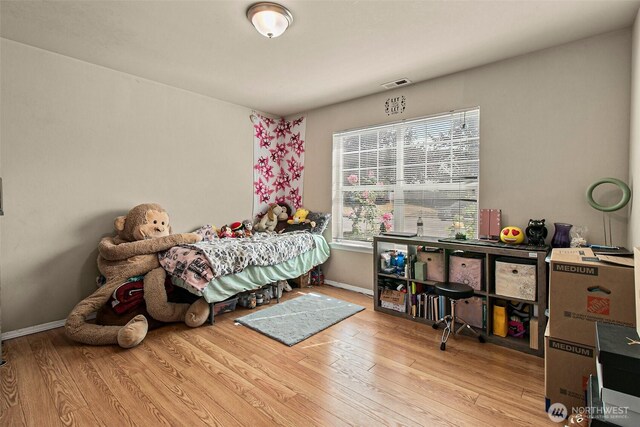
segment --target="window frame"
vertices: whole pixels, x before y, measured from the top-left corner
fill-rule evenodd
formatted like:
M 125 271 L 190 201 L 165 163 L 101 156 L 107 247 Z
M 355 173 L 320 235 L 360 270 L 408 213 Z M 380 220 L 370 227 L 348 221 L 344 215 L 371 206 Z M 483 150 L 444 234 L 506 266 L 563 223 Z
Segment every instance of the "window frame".
M 459 197 L 450 199 L 458 202 L 458 211 L 463 202 L 475 203 L 475 211 L 470 214 L 474 217 L 473 233 L 470 237 L 477 238 L 478 229 L 480 176 L 480 106 L 474 106 L 415 118 L 345 130 L 333 133 L 332 198 L 332 211 L 334 220 L 332 226 L 332 243 L 338 246 L 353 246 L 363 248 L 372 248 L 372 235 L 366 239 L 352 239 L 345 237 L 344 224 L 345 194 L 349 191 L 386 191 L 393 200 L 393 230 L 406 230 L 412 226 L 407 227 L 404 199 L 406 192 L 414 191 L 421 192 L 430 191 L 457 192 Z M 471 170 L 475 169 L 475 176 L 450 175 L 449 183 L 435 182 L 405 183 L 405 172 L 412 163 L 407 163 L 405 158 L 406 142 L 406 129 L 415 124 L 427 127 L 431 124 L 445 123 L 450 120 L 449 138 L 438 142 L 428 142 L 427 138 L 432 136 L 425 131 L 424 140 L 421 144 L 425 151 L 425 160 L 414 164 L 425 168 L 425 174 L 422 179 L 428 181 L 428 165 L 451 164 L 451 171 L 455 170 L 454 165 L 466 165 Z M 390 149 L 395 149 L 395 175 L 392 183 L 380 185 L 354 185 L 346 191 L 345 177 L 349 170 L 357 170 L 359 176 L 368 169 L 375 170 L 376 180 L 380 179 L 380 170 L 388 168 L 380 164 L 380 153 L 382 152 L 380 131 L 395 131 L 395 142 Z M 345 157 L 344 141 L 349 135 L 358 136 L 358 167 L 345 169 L 344 161 Z M 427 148 L 431 143 L 435 146 L 440 143 L 448 144 L 450 152 L 448 162 L 429 162 Z M 362 137 L 376 131 L 376 149 L 362 150 Z M 376 152 L 376 167 L 364 167 L 360 156 L 364 152 Z M 457 145 L 465 150 L 476 149 L 475 158 L 455 157 L 454 150 Z M 467 133 L 463 138 L 456 138 L 454 124 L 463 116 L 462 133 Z M 470 187 L 476 200 L 461 198 L 463 184 L 466 192 Z M 467 121 L 467 113 L 477 121 L 476 126 L 471 129 L 465 128 Z M 430 236 L 438 238 L 447 237 L 443 234 Z M 438 172 L 434 178 L 441 179 Z M 373 230 L 373 235 L 380 233 Z M 447 207 L 435 209 L 440 209 L 444 211 Z

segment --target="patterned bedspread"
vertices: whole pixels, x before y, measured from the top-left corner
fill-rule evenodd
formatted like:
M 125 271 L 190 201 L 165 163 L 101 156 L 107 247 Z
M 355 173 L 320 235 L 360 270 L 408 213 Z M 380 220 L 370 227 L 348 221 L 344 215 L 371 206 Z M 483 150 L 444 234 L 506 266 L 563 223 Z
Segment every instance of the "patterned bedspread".
M 218 277 L 243 271 L 249 265 L 262 266 L 275 265 L 293 258 L 314 248 L 315 244 L 312 234 L 305 232 L 292 232 L 283 234 L 267 233 L 258 233 L 248 238 L 214 238 L 193 244 L 177 246 L 159 254 L 159 260 L 161 265 L 169 274 L 180 278 L 198 290 L 204 289 L 210 281 Z

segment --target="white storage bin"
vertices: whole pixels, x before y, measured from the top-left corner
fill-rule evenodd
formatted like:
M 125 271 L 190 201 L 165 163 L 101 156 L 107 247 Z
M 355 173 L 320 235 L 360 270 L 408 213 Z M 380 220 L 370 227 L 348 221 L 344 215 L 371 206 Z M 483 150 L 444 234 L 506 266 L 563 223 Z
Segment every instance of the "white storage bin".
M 497 258 L 495 264 L 495 294 L 502 296 L 516 298 L 531 301 L 536 301 L 536 266 L 535 261 L 531 262 L 524 259 L 512 258 Z

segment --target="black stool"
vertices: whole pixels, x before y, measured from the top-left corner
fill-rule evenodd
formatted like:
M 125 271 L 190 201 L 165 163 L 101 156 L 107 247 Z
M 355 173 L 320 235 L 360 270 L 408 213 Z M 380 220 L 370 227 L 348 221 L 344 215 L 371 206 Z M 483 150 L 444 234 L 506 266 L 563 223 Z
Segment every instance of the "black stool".
M 465 320 L 455 315 L 456 302 L 459 300 L 470 298 L 474 295 L 474 290 L 468 284 L 454 283 L 440 283 L 435 286 L 436 294 L 442 296 L 449 298 L 451 303 L 451 314 L 445 315 L 431 326 L 437 330 L 440 324 L 445 324 L 446 326 L 443 332 L 440 348 L 443 352 L 446 348 L 446 343 L 451 333 L 458 334 L 465 328 L 469 330 L 483 344 L 485 341 L 484 337 L 470 326 Z M 456 322 L 462 325 L 456 330 Z

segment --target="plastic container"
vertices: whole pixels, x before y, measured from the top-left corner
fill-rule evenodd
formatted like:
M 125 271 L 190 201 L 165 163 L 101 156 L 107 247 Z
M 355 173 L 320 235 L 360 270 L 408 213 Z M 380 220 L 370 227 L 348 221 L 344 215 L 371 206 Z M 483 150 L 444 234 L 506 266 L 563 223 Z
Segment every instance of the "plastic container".
M 235 310 L 238 301 L 238 297 L 234 297 L 214 304 L 214 315 L 217 315 L 233 311 Z

